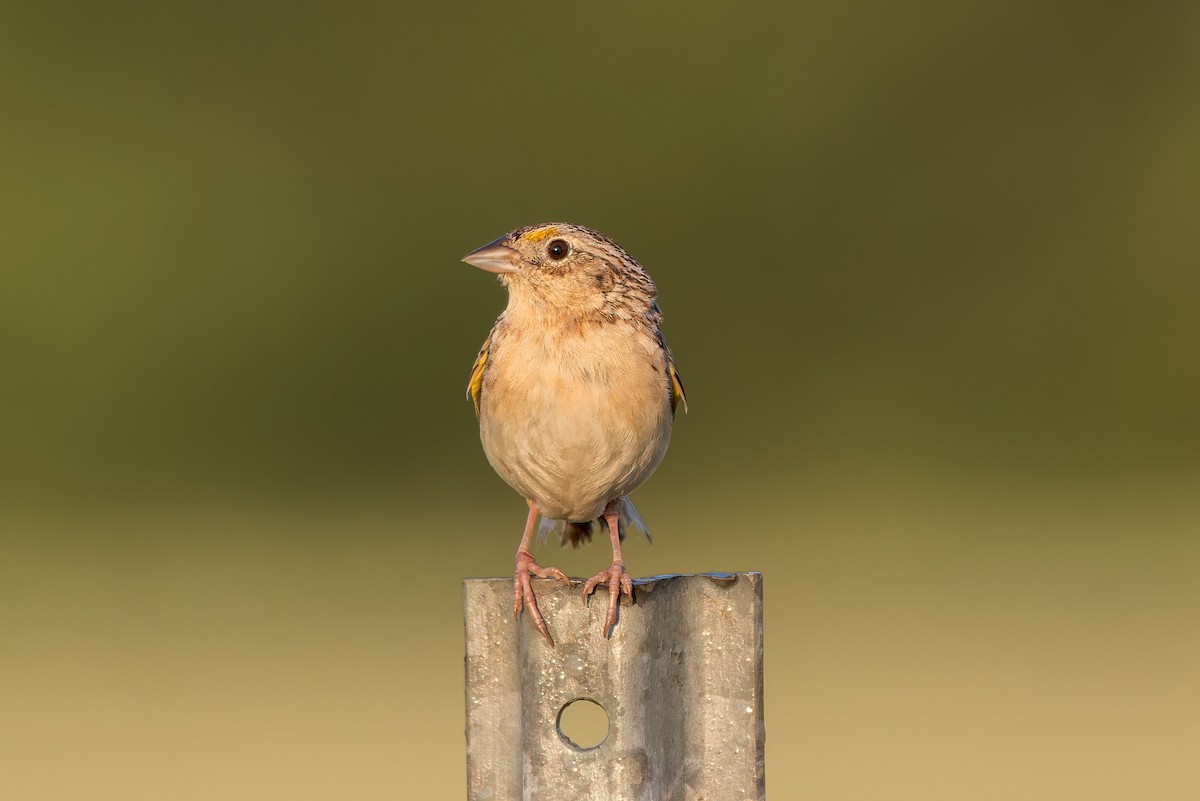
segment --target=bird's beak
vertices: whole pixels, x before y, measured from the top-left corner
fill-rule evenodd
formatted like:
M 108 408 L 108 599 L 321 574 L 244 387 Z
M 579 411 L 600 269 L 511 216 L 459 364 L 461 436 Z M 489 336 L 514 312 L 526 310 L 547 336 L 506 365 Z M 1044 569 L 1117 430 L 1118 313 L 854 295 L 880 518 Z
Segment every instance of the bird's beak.
M 509 273 L 519 271 L 519 256 L 518 251 L 504 244 L 505 237 L 501 237 L 475 250 L 463 257 L 462 261 L 483 270 L 495 273 Z

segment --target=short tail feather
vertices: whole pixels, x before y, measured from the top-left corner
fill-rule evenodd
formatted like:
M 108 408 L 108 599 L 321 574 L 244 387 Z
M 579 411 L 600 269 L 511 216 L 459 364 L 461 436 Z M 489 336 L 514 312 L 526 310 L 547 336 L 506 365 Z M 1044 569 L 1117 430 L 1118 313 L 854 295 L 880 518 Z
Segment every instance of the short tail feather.
M 569 544 L 574 548 L 591 541 L 594 521 L 559 521 L 540 518 L 538 533 L 539 541 L 543 541 L 551 531 L 558 530 L 561 546 L 565 547 Z M 621 500 L 618 516 L 618 537 L 623 541 L 629 532 L 640 532 L 645 535 L 648 541 L 653 542 L 648 527 L 628 497 Z M 599 520 L 602 533 L 608 533 L 607 522 L 602 516 Z
M 577 522 L 565 521 L 560 534 L 560 545 L 565 548 L 568 543 L 574 548 L 578 548 L 581 545 L 591 541 L 593 525 L 592 521 Z

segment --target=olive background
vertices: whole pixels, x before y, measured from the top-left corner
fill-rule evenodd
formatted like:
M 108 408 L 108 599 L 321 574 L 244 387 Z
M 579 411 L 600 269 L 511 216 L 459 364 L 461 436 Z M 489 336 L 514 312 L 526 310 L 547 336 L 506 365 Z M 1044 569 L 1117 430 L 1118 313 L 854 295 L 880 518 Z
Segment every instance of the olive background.
M 0 797 L 8 799 L 372 799 L 464 797 L 461 578 L 509 574 L 526 507 L 486 465 L 464 390 L 472 360 L 505 298 L 494 278 L 458 262 L 464 253 L 519 225 L 567 219 L 611 234 L 654 276 L 691 406 L 658 473 L 634 496 L 656 539 L 626 545 L 632 573 L 764 570 L 768 775 L 775 799 L 1194 799 L 1200 792 L 1200 359 L 1200 5 L 1183 3 L 937 2 L 490 4 L 63 3 L 0 8 Z M 587 576 L 609 562 L 602 541 L 575 553 L 542 545 L 539 560 Z

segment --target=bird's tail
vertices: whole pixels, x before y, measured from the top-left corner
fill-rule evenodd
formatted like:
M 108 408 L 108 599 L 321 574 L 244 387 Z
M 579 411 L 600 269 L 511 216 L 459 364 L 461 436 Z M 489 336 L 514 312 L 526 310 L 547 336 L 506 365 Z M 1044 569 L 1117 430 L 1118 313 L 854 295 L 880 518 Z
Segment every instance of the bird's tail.
M 565 548 L 568 544 L 576 548 L 591 540 L 594 521 L 552 521 L 542 518 L 539 528 L 539 534 L 542 538 L 557 527 L 560 522 L 562 526 L 559 531 L 560 543 Z M 642 532 L 648 540 L 652 541 L 648 527 L 628 497 L 622 497 L 618 513 L 618 536 L 622 542 L 629 532 Z M 598 519 L 602 533 L 608 533 L 608 522 L 602 517 Z

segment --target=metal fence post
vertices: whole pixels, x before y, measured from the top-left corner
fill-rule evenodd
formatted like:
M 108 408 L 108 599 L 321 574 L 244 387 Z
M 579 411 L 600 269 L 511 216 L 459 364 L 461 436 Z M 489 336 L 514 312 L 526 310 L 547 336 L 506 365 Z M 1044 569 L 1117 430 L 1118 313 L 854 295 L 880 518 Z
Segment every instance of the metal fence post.
M 539 602 L 557 645 L 551 649 L 526 620 L 512 621 L 512 578 L 465 580 L 467 753 L 468 801 L 726 801 L 765 798 L 764 755 L 762 575 L 751 573 L 662 576 L 635 581 L 635 606 L 623 606 L 611 640 L 600 635 L 607 599 L 602 593 L 586 608 L 577 588 L 546 580 L 534 580 Z M 558 729 L 562 708 L 579 698 L 594 701 L 608 714 L 608 736 L 595 748 L 579 749 Z

